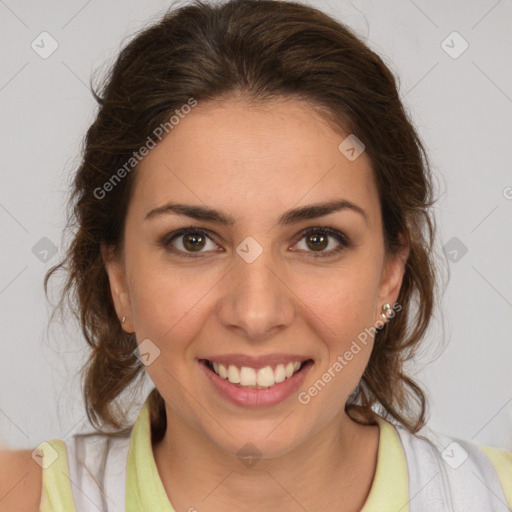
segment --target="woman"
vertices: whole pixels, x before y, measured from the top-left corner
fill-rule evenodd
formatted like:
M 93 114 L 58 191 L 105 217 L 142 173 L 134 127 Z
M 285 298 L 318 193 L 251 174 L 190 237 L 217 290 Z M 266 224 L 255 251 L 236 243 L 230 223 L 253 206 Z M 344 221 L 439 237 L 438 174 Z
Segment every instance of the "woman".
M 404 362 L 414 355 L 429 324 L 435 301 L 435 267 L 430 250 L 435 238 L 431 176 L 425 151 L 400 102 L 394 78 L 381 59 L 340 23 L 313 8 L 290 2 L 236 0 L 214 6 L 199 2 L 171 11 L 162 21 L 142 32 L 122 51 L 97 98 L 101 109 L 86 136 L 83 160 L 75 178 L 72 202 L 76 232 L 65 260 L 48 273 L 45 284 L 58 268 L 69 271 L 63 299 L 68 296 L 92 350 L 85 369 L 84 398 L 89 419 L 98 432 L 74 436 L 70 442 L 54 439 L 37 447 L 42 469 L 37 495 L 30 490 L 41 511 L 178 511 L 281 510 L 392 511 L 507 510 L 512 504 L 512 453 L 426 432 L 426 399 L 420 387 L 404 372 Z M 154 385 L 132 429 L 120 404 L 121 393 L 146 371 Z M 29 496 L 15 505 L 27 506 Z

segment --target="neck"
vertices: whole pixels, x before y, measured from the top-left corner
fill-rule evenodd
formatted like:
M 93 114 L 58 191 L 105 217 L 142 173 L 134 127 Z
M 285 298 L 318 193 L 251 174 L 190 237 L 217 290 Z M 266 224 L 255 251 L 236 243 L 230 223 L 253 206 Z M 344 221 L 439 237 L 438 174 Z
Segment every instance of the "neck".
M 362 426 L 353 421 L 346 413 L 336 417 L 324 428 L 302 444 L 278 457 L 255 459 L 253 464 L 243 464 L 237 456 L 222 451 L 201 433 L 190 426 L 166 407 L 168 421 L 165 435 L 161 442 L 153 446 L 155 460 L 161 479 L 170 501 L 176 510 L 191 510 L 195 507 L 202 512 L 222 510 L 226 511 L 246 509 L 253 511 L 274 509 L 296 511 L 299 506 L 309 511 L 316 510 L 356 511 L 361 509 L 369 493 L 375 472 L 379 440 L 379 425 Z

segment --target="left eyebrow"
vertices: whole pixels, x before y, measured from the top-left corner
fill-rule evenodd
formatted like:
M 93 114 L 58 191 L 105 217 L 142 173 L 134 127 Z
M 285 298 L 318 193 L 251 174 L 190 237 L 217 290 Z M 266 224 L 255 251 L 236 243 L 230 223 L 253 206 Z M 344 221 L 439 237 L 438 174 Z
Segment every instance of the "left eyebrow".
M 278 219 L 278 224 L 282 226 L 292 225 L 304 220 L 315 219 L 332 213 L 338 211 L 349 210 L 354 211 L 361 215 L 368 225 L 368 218 L 365 211 L 359 206 L 345 199 L 340 199 L 326 202 L 308 205 L 298 208 L 289 210 L 281 215 Z M 198 220 L 216 222 L 226 226 L 230 226 L 234 225 L 236 221 L 235 217 L 216 209 L 207 207 L 169 202 L 163 206 L 153 209 L 146 214 L 145 220 L 169 214 L 174 214 L 189 217 Z

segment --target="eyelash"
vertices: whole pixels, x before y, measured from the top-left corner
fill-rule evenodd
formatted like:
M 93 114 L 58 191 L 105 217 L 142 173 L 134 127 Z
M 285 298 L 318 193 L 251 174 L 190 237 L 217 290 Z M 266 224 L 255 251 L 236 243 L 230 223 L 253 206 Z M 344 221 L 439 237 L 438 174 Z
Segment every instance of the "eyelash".
M 307 236 L 313 233 L 320 233 L 328 235 L 336 239 L 340 244 L 337 248 L 329 251 L 316 253 L 313 251 L 305 251 L 308 252 L 312 252 L 311 257 L 318 258 L 333 257 L 345 249 L 351 247 L 351 242 L 343 233 L 334 229 L 326 227 L 312 227 L 314 228 L 309 228 L 302 232 L 297 243 Z M 161 240 L 160 244 L 168 251 L 183 257 L 195 258 L 199 257 L 200 253 L 193 254 L 174 248 L 170 248 L 171 242 L 180 237 L 190 234 L 200 234 L 208 238 L 215 243 L 215 241 L 209 236 L 207 232 L 199 228 L 189 227 L 172 232 L 167 235 Z

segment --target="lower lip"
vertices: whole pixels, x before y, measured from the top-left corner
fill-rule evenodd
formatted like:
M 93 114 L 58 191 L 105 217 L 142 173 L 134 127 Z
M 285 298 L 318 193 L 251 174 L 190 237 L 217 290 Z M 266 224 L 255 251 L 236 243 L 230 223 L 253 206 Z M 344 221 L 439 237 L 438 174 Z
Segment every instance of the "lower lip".
M 299 389 L 313 363 L 311 360 L 306 363 L 299 372 L 295 373 L 292 377 L 288 378 L 284 381 L 269 388 L 255 389 L 240 387 L 233 384 L 219 376 L 209 368 L 204 360 L 199 360 L 199 364 L 214 387 L 218 390 L 220 394 L 238 405 L 245 406 L 266 406 L 276 404 L 282 402 Z

